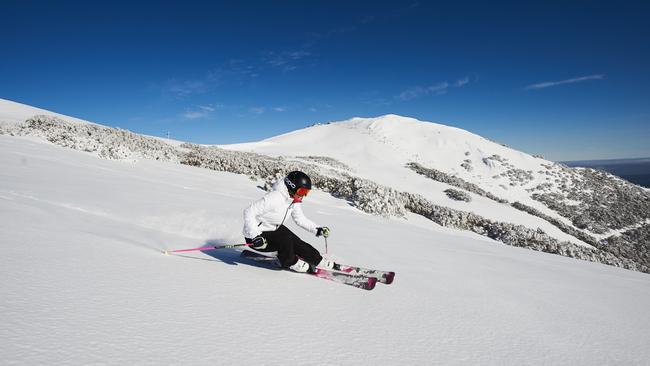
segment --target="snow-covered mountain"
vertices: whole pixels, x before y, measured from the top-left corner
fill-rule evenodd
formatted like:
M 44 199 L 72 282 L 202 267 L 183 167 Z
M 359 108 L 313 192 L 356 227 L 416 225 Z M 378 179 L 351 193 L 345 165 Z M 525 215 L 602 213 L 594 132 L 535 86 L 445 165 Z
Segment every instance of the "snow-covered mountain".
M 346 121 L 318 125 L 255 143 L 221 146 L 225 149 L 253 152 L 298 161 L 318 161 L 319 156 L 322 163 L 336 161 L 330 167 L 344 166 L 351 175 L 362 177 L 397 190 L 420 195 L 432 203 L 464 212 L 471 212 L 487 219 L 541 230 L 553 238 L 589 248 L 595 248 L 631 260 L 637 264 L 636 269 L 650 271 L 650 190 L 629 183 L 607 173 L 590 169 L 575 169 L 515 150 L 463 130 L 447 126 L 394 115 L 387 115 L 376 118 L 356 118 Z
M 0 251 L 0 353 L 4 364 L 137 364 L 320 365 L 539 364 L 572 365 L 614 364 L 641 365 L 649 360 L 650 288 L 647 274 L 515 247 L 521 238 L 561 250 L 600 253 L 574 237 L 575 248 L 561 241 L 572 236 L 548 221 L 498 201 L 527 198 L 518 185 L 503 191 L 470 176 L 488 174 L 495 153 L 515 165 L 515 157 L 506 149 L 462 131 L 435 125 L 450 143 L 462 135 L 476 148 L 449 147 L 472 161 L 473 173 L 458 169 L 451 153 L 441 166 L 434 154 L 423 148 L 417 160 L 405 146 L 399 149 L 363 131 L 386 121 L 385 132 L 402 117 L 357 120 L 314 127 L 255 144 L 222 148 L 180 144 L 78 121 L 0 99 Z M 242 209 L 263 194 L 264 179 L 293 166 L 310 170 L 319 186 L 307 199 L 304 212 L 313 220 L 331 227 L 330 254 L 335 260 L 397 271 L 395 283 L 367 292 L 293 273 L 264 269 L 240 260 L 236 250 L 221 250 L 167 257 L 160 250 L 241 242 Z M 428 191 L 451 189 L 471 197 L 469 203 Z M 302 134 L 313 134 L 314 150 L 302 150 Z M 323 250 L 323 243 L 291 225 L 301 237 Z M 332 142 L 328 151 L 322 146 L 325 133 L 351 143 Z M 527 238 L 528 221 L 548 225 Z M 425 135 L 430 125 L 409 121 Z M 482 224 L 484 229 L 458 228 L 465 224 Z M 386 135 L 408 137 L 407 131 L 394 131 Z M 438 153 L 445 152 L 443 140 L 428 140 L 439 144 Z M 521 161 L 537 162 L 523 154 Z M 484 164 L 479 150 L 489 159 Z M 553 209 L 545 213 L 559 217 Z
M 650 219 L 650 212 L 638 212 L 636 217 L 620 222 L 613 218 L 582 220 L 573 216 L 563 218 L 554 205 L 547 203 L 545 198 L 550 196 L 559 201 L 554 204 L 577 205 L 584 203 L 585 197 L 571 197 L 571 191 L 585 189 L 586 179 L 582 169 L 570 169 L 562 165 L 512 149 L 463 130 L 447 126 L 394 115 L 388 115 L 375 118 L 356 118 L 346 121 L 318 125 L 255 143 L 223 146 L 227 149 L 250 151 L 272 156 L 291 156 L 320 155 L 334 158 L 350 167 L 358 175 L 390 187 L 409 192 L 420 193 L 438 203 L 450 204 L 442 196 L 443 186 L 437 185 L 428 178 L 448 184 L 456 182 L 465 189 L 479 188 L 469 196 L 477 194 L 498 202 L 520 202 L 569 224 L 573 223 L 576 228 L 585 229 L 591 234 L 610 234 L 614 231 L 633 227 Z M 517 216 L 494 207 L 477 207 L 458 203 L 454 208 L 464 208 L 496 219 L 517 220 Z M 648 191 L 626 185 L 632 196 L 642 195 Z M 626 184 L 611 176 L 602 175 L 611 185 Z M 599 193 L 589 186 L 591 192 L 584 192 L 596 197 Z

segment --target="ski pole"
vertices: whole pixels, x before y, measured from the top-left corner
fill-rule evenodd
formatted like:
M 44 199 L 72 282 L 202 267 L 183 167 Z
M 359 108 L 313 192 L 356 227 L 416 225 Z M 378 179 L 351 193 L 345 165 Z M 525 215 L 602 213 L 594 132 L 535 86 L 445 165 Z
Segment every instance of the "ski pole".
M 242 244 L 233 244 L 217 246 L 206 246 L 197 248 L 185 249 L 167 250 L 163 250 L 164 255 L 170 255 L 168 254 L 172 253 L 188 252 L 193 251 L 214 250 L 219 249 L 233 248 L 245 246 L 250 246 L 253 244 L 244 243 Z
M 324 237 L 325 243 L 325 253 L 328 254 L 328 246 L 327 237 Z

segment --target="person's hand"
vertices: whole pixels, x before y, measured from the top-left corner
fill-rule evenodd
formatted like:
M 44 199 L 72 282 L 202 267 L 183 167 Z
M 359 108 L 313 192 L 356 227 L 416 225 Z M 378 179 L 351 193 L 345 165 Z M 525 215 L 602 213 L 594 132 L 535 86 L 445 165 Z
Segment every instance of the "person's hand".
M 266 248 L 267 244 L 268 244 L 265 238 L 260 235 L 252 239 L 248 238 L 246 238 L 246 240 L 247 244 L 251 244 L 251 246 L 250 247 L 257 250 Z
M 330 229 L 327 227 L 318 227 L 317 230 L 316 236 L 318 237 L 322 236 L 325 238 L 327 238 L 330 234 Z

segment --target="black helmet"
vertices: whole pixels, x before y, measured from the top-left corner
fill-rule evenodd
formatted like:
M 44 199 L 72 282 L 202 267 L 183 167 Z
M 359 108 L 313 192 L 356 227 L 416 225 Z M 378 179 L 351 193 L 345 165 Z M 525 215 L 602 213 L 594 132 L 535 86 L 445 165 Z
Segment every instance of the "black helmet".
M 285 177 L 284 181 L 287 188 L 290 194 L 295 194 L 299 188 L 303 188 L 311 191 L 311 179 L 304 173 L 300 171 L 292 171 Z

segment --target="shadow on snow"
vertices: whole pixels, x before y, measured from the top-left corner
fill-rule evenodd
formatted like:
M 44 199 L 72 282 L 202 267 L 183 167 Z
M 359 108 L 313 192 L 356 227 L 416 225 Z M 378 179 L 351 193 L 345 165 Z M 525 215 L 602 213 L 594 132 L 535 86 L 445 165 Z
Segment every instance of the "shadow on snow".
M 200 251 L 200 252 L 215 259 L 202 258 L 183 254 L 176 254 L 176 256 L 198 260 L 214 261 L 214 259 L 225 264 L 232 265 L 246 265 L 261 268 L 272 270 L 282 270 L 271 263 L 267 262 L 256 261 L 251 259 L 243 258 L 240 255 L 242 251 L 240 250 L 229 248 L 225 248 L 223 249 L 216 249 Z M 213 240 L 208 240 L 203 246 L 218 246 L 228 244 Z

